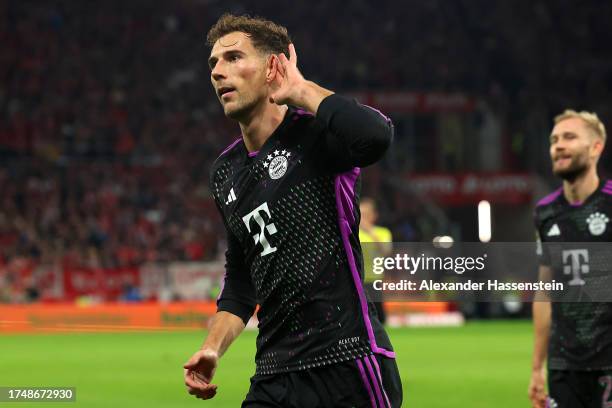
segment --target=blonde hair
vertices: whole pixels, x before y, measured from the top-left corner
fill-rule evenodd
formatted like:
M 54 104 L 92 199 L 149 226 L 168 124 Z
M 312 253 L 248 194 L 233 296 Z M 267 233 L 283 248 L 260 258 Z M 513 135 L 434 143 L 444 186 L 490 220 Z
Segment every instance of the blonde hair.
M 554 119 L 555 125 L 564 120 L 574 118 L 580 118 L 584 122 L 586 126 L 595 136 L 600 138 L 605 144 L 606 140 L 606 132 L 604 124 L 601 121 L 596 113 L 584 111 L 577 112 L 576 110 L 567 109 L 561 114 L 557 115 Z

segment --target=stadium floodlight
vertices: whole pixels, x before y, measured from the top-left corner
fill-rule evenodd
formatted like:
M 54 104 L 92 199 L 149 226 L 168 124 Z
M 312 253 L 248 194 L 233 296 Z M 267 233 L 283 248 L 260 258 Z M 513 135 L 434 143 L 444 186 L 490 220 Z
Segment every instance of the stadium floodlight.
M 443 236 L 437 236 L 433 238 L 433 243 L 435 247 L 443 248 L 448 249 L 446 248 L 450 248 L 453 246 L 454 240 L 451 236 L 445 235 Z
M 485 200 L 479 202 L 478 207 L 478 224 L 479 238 L 481 242 L 490 242 L 492 234 L 491 221 L 491 206 L 489 202 Z

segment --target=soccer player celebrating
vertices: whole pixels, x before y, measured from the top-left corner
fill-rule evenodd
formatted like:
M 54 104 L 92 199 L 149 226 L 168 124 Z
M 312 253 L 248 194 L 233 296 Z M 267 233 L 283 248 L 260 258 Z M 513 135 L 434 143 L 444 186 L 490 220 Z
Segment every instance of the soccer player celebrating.
M 587 303 L 551 302 L 547 296 L 543 301 L 534 301 L 533 310 L 535 338 L 531 379 L 528 392 L 533 407 L 570 408 L 612 408 L 612 303 Z M 545 246 L 547 242 L 612 242 L 612 228 L 607 224 L 612 216 L 612 182 L 599 179 L 596 166 L 605 145 L 606 135 L 604 126 L 595 114 L 568 110 L 555 118 L 555 125 L 550 136 L 550 152 L 554 174 L 563 180 L 563 187 L 538 202 L 535 213 L 535 222 L 538 236 Z M 579 251 L 564 247 L 563 251 L 549 251 L 540 244 L 540 279 L 565 281 L 567 287 L 579 290 L 589 278 L 581 273 L 588 269 L 575 266 L 581 263 L 590 263 L 591 275 L 594 271 L 609 268 L 602 260 L 585 250 L 584 243 Z M 545 372 L 544 363 L 548 355 L 548 398 L 545 389 Z
M 390 120 L 377 111 L 305 80 L 298 69 L 296 51 L 285 28 L 267 20 L 227 14 L 221 17 L 209 32 L 211 80 L 226 116 L 238 122 L 242 136 L 223 151 L 212 167 L 210 186 L 227 231 L 226 273 L 216 312 L 203 345 L 184 366 L 184 380 L 189 393 L 201 399 L 213 398 L 218 390 L 212 379 L 220 359 L 232 342 L 241 332 L 258 305 L 259 334 L 257 339 L 256 370 L 242 407 L 400 407 L 402 399 L 401 381 L 390 342 L 363 290 L 363 267 L 358 237 L 360 168 L 372 164 L 381 158 L 391 142 L 393 130 Z

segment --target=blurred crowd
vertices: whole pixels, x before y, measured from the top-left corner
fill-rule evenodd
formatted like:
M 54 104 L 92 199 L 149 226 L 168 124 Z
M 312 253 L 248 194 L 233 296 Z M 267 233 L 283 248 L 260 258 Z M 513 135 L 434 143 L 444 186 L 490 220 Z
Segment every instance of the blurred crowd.
M 612 62 L 608 49 L 612 36 L 607 16 L 612 15 L 612 2 L 539 1 L 495 2 L 481 0 L 396 2 L 391 0 L 300 3 L 282 6 L 275 2 L 192 0 L 153 2 L 142 0 L 97 2 L 0 0 L 0 266 L 20 257 L 43 263 L 97 267 L 136 265 L 146 261 L 206 260 L 218 257 L 223 230 L 208 191 L 208 167 L 223 148 L 239 135 L 237 126 L 226 120 L 210 87 L 204 38 L 208 29 L 223 11 L 265 16 L 287 26 L 296 45 L 303 75 L 331 88 L 341 90 L 405 90 L 460 92 L 482 100 L 517 144 L 546 146 L 552 116 L 567 106 L 597 111 L 609 127 L 612 111 L 607 92 L 612 86 Z M 379 187 L 367 186 L 371 195 Z

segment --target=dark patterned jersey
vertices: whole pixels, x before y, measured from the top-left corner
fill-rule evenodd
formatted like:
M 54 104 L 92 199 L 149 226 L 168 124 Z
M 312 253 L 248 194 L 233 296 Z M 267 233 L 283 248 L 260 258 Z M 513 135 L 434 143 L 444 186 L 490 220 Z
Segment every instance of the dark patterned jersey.
M 579 205 L 568 203 L 561 188 L 540 201 L 536 207 L 535 218 L 537 233 L 542 243 L 540 253 L 540 263 L 552 268 L 554 280 L 564 283 L 568 291 L 573 291 L 572 302 L 551 302 L 552 316 L 548 356 L 548 365 L 549 369 L 570 370 L 590 370 L 612 368 L 612 303 L 578 301 L 586 295 L 585 283 L 598 282 L 588 280 L 599 279 L 606 284 L 598 285 L 600 290 L 610 291 L 610 277 L 612 273 L 612 245 L 607 249 L 602 243 L 612 242 L 612 226 L 609 222 L 612 217 L 612 181 L 602 181 L 598 189 Z M 585 243 L 600 243 L 591 246 Z
M 393 132 L 391 122 L 377 111 L 336 94 L 323 100 L 315 116 L 290 106 L 281 123 L 258 152 L 248 152 L 241 138 L 229 146 L 213 164 L 211 172 L 211 189 L 227 230 L 226 272 L 223 289 L 218 301 L 218 310 L 233 313 L 247 322 L 258 303 L 259 334 L 257 339 L 256 374 L 269 374 L 305 369 L 355 359 L 375 352 L 394 357 L 389 340 L 367 299 L 362 285 L 363 271 L 361 251 L 358 239 L 360 168 L 380 159 L 390 144 Z

